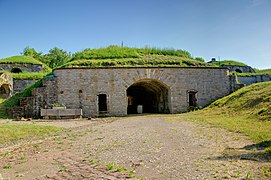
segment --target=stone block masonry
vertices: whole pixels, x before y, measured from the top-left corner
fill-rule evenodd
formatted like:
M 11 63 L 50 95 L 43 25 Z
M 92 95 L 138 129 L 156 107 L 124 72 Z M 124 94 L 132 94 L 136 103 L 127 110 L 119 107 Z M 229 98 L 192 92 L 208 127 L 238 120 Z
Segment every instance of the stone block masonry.
M 121 116 L 136 113 L 136 109 L 139 105 L 143 106 L 143 113 L 179 113 L 188 111 L 192 106 L 203 107 L 235 90 L 237 86 L 235 79 L 230 76 L 228 69 L 220 68 L 167 67 L 161 68 L 155 67 L 151 68 L 144 67 L 142 68 L 107 68 L 85 69 L 58 69 L 54 70 L 55 77 L 50 79 L 44 79 L 44 86 L 33 91 L 35 99 L 35 112 L 37 115 L 41 108 L 48 108 L 53 103 L 65 104 L 66 107 L 72 109 L 82 109 L 84 117 L 95 116 Z

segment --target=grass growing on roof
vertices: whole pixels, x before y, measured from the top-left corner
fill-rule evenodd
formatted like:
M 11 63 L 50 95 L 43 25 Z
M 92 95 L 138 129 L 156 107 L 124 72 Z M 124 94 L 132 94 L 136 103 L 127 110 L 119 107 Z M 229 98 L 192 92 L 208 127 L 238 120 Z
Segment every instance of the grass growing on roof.
M 150 47 L 142 48 L 134 48 L 115 46 L 109 46 L 105 48 L 93 49 L 88 48 L 80 52 L 75 53 L 72 58 L 71 61 L 75 60 L 84 59 L 114 59 L 135 58 L 140 58 L 144 56 L 145 55 L 156 55 L 173 56 L 182 57 L 190 59 L 194 59 L 191 54 L 187 51 L 183 50 L 168 49 L 164 48 L 148 48 Z
M 138 58 L 112 59 L 105 59 L 101 60 L 93 59 L 84 59 L 76 60 L 69 62 L 62 66 L 62 67 L 69 68 L 85 68 L 106 67 L 134 67 L 136 66 L 145 67 L 160 66 L 158 67 L 175 66 L 180 66 L 184 67 L 191 66 L 200 67 L 209 66 L 213 66 L 213 65 L 203 62 L 195 60 L 175 56 L 153 55 L 145 55 L 142 57 Z
M 43 64 L 43 63 L 31 57 L 25 56 L 11 56 L 13 57 L 3 58 L 5 59 L 0 59 L 0 63 L 11 64 L 17 63 L 22 64 Z
M 244 63 L 232 60 L 224 60 L 222 61 L 217 61 L 209 63 L 212 64 L 219 66 L 227 65 L 236 66 L 248 66 Z

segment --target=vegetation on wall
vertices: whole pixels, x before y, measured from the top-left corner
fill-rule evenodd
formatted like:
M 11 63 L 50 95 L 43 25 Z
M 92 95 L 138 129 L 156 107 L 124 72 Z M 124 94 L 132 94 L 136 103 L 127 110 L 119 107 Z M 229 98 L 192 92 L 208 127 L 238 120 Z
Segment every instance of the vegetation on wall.
M 160 67 L 171 66 L 214 66 L 204 62 L 204 59 L 199 57 L 194 59 L 191 54 L 187 51 L 183 50 L 165 49 L 155 48 L 133 48 L 114 46 L 108 46 L 110 47 L 95 49 L 86 49 L 81 52 L 78 52 L 73 55 L 72 59 L 62 66 L 60 67 L 71 68 L 82 68 L 109 67 L 115 66 L 116 67 L 124 67 L 145 66 L 147 67 L 152 66 L 156 66 Z
M 109 46 L 105 48 L 94 49 L 90 49 L 88 48 L 82 51 L 83 52 L 78 52 L 73 55 L 72 60 L 85 59 L 112 59 L 133 58 L 139 58 L 144 56 L 142 55 L 156 55 L 173 56 L 182 57 L 186 58 L 193 59 L 191 55 L 188 51 L 182 50 L 167 49 L 155 48 L 147 48 L 149 47 L 143 48 L 134 48 L 115 46 Z
M 147 56 L 134 59 L 135 58 L 115 59 L 91 60 L 82 59 L 80 60 L 75 60 L 63 65 L 62 67 L 69 68 L 85 68 L 106 67 L 136 67 L 134 66 L 141 67 L 148 67 L 155 66 L 159 67 L 174 66 L 183 66 L 181 67 L 194 66 L 198 67 L 213 66 L 206 63 L 199 61 L 178 57 L 173 57 L 157 55 L 153 55 L 151 56 Z
M 212 64 L 219 66 L 225 66 L 229 65 L 234 66 L 247 66 L 247 65 L 241 62 L 236 61 L 232 60 L 225 60 L 221 61 L 214 61 L 209 63 Z
M 42 52 L 38 52 L 33 48 L 27 47 L 23 50 L 22 55 L 23 55 L 35 58 L 46 64 L 51 68 L 64 67 L 70 67 L 75 63 L 77 68 L 81 64 L 89 64 L 83 67 L 95 67 L 97 64 L 97 67 L 104 66 L 110 66 L 111 63 L 113 67 L 114 66 L 124 66 L 136 64 L 141 65 L 145 65 L 144 59 L 147 57 L 147 66 L 156 65 L 163 65 L 163 62 L 164 61 L 158 62 L 160 60 L 165 60 L 164 65 L 169 65 L 171 64 L 181 66 L 184 64 L 186 66 L 201 66 L 201 65 L 205 66 L 204 59 L 199 57 L 193 58 L 191 54 L 187 51 L 183 50 L 178 50 L 166 48 L 152 48 L 148 47 L 142 48 L 131 48 L 112 45 L 104 48 L 96 48 L 92 49 L 88 48 L 84 49 L 83 51 L 72 54 L 62 49 L 56 47 L 52 49 L 50 49 L 48 54 L 43 54 Z M 174 57 L 179 57 L 187 61 L 181 62 L 168 62 Z M 148 56 L 154 56 L 159 58 L 150 63 Z M 87 60 L 98 60 L 99 62 L 87 62 Z M 187 62 L 191 60 L 197 61 L 202 63 Z M 167 58 L 162 59 L 161 56 L 166 56 Z M 125 62 L 120 62 L 120 61 L 125 59 Z M 100 62 L 105 60 L 107 62 Z M 140 62 L 134 62 L 138 60 Z M 69 64 L 66 66 L 63 64 Z M 129 61 L 132 63 L 127 63 Z

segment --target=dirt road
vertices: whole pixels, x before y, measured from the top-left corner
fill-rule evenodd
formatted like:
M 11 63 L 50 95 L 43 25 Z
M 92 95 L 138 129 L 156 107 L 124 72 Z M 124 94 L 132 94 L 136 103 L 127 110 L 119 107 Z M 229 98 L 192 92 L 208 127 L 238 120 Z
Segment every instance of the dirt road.
M 36 124 L 55 125 L 67 128 L 62 133 L 49 139 L 35 142 L 26 143 L 1 150 L 0 162 L 1 166 L 0 173 L 2 177 L 12 179 L 121 179 L 138 178 L 151 179 L 247 179 L 251 178 L 256 179 L 269 179 L 268 174 L 264 173 L 271 166 L 271 162 L 266 162 L 255 156 L 255 150 L 243 148 L 253 143 L 240 134 L 229 132 L 221 129 L 204 126 L 182 120 L 175 120 L 174 115 L 146 115 L 121 118 L 107 118 L 103 120 L 86 121 L 76 121 L 38 122 Z

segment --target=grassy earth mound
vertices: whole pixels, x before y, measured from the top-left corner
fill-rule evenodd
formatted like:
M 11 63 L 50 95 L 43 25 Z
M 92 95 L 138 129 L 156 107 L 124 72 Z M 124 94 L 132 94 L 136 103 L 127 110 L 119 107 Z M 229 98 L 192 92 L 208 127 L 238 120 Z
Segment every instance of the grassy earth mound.
M 256 142 L 266 141 L 271 143 L 271 82 L 261 82 L 263 83 L 258 83 L 242 88 L 231 94 L 214 102 L 209 106 L 205 109 L 194 112 L 191 113 L 189 120 L 195 121 L 201 123 L 205 123 L 210 124 L 216 127 L 219 127 L 227 129 L 231 131 L 244 133 Z
M 50 68 L 45 64 L 44 64 L 38 60 L 35 59 L 31 57 L 25 56 L 14 56 L 6 58 L 0 60 L 0 64 L 36 64 L 43 65 L 44 70 L 40 72 L 29 72 L 13 73 L 6 71 L 0 71 L 9 74 L 15 79 L 41 79 L 49 73 L 50 73 L 52 72 L 51 68 Z
M 133 66 L 142 67 L 151 67 L 156 66 L 160 67 L 173 66 L 217 66 L 211 64 L 205 63 L 203 59 L 199 58 L 193 58 L 191 54 L 187 51 L 183 50 L 165 49 L 155 48 L 134 48 L 114 46 L 108 46 L 110 47 L 95 49 L 86 49 L 81 52 L 78 52 L 73 55 L 72 59 L 62 66 L 60 68 L 84 68 L 107 67 L 135 67 Z

